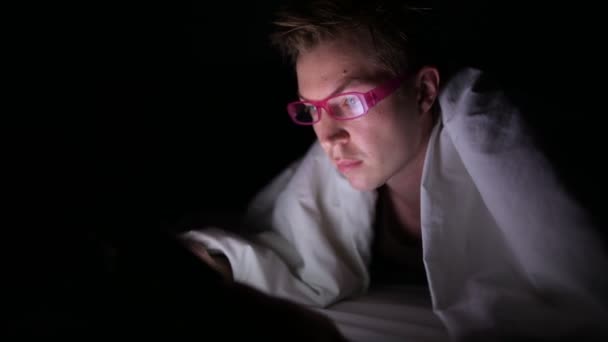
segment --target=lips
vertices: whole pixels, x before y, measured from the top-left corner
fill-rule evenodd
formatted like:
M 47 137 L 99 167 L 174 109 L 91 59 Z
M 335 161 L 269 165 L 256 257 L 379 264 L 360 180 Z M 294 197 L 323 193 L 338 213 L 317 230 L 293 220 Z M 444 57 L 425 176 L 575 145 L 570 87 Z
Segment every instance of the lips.
M 336 161 L 336 164 L 340 172 L 344 173 L 358 167 L 362 164 L 362 160 L 349 160 L 344 159 Z

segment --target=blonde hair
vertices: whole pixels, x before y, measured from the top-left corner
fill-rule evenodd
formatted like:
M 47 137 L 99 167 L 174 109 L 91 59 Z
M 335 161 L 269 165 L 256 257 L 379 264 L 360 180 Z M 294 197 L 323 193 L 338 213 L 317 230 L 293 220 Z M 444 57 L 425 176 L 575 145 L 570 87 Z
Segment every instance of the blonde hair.
M 324 41 L 341 38 L 354 38 L 363 37 L 371 42 L 370 53 L 385 70 L 396 76 L 404 73 L 414 71 L 423 66 L 436 63 L 433 51 L 435 31 L 431 24 L 431 8 L 413 6 L 402 1 L 388 0 L 315 0 L 309 1 L 295 0 L 292 4 L 286 5 L 277 12 L 277 17 L 274 23 L 276 30 L 271 35 L 271 42 L 291 63 L 295 63 L 300 54 Z

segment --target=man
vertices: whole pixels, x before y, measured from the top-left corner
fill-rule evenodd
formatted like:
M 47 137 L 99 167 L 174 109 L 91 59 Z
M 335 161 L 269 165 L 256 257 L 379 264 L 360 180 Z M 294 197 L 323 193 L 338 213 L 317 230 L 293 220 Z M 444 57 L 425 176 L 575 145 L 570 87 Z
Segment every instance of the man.
M 550 338 L 606 334 L 602 324 L 608 317 L 607 255 L 585 212 L 568 195 L 530 136 L 519 111 L 479 70 L 466 69 L 442 77 L 424 21 L 424 10 L 410 8 L 396 2 L 319 0 L 286 9 L 281 14 L 274 40 L 282 52 L 296 64 L 299 99 L 287 105 L 287 112 L 296 124 L 312 126 L 318 139 L 304 157 L 295 162 L 254 199 L 244 222 L 250 235 L 235 235 L 214 227 L 191 231 L 183 235 L 193 251 L 228 278 L 252 286 L 264 292 L 306 305 L 323 307 L 364 293 L 373 280 L 427 283 L 433 297 L 433 308 L 454 338 Z

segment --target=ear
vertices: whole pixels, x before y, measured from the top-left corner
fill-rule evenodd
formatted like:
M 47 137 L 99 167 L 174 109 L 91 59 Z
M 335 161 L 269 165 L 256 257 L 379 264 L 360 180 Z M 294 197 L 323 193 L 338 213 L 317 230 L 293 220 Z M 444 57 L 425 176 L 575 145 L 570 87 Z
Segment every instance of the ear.
M 437 98 L 438 94 L 440 78 L 438 68 L 427 66 L 417 72 L 415 88 L 417 92 L 416 99 L 418 108 L 421 115 L 429 112 L 431 109 Z

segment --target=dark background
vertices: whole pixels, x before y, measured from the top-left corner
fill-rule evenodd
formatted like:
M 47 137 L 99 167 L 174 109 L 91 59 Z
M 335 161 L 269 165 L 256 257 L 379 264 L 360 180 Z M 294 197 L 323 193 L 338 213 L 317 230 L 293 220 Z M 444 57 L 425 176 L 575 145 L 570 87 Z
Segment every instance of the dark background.
M 290 161 L 301 155 L 314 139 L 311 130 L 293 125 L 285 113 L 285 104 L 296 96 L 295 81 L 290 69 L 270 47 L 267 40 L 273 11 L 280 2 L 275 0 L 262 3 L 222 4 L 185 3 L 180 6 L 152 3 L 107 8 L 109 16 L 100 22 L 93 39 L 93 63 L 88 71 L 94 80 L 94 106 L 82 115 L 88 126 L 79 132 L 87 141 L 89 150 L 83 151 L 95 178 L 91 183 L 100 189 L 111 205 L 125 206 L 129 213 L 141 209 L 144 216 L 171 221 L 186 211 L 241 208 L 256 191 Z M 593 40 L 595 25 L 587 13 L 580 13 L 574 8 L 533 6 L 522 2 L 467 2 L 431 1 L 438 10 L 445 58 L 453 66 L 469 65 L 483 67 L 493 72 L 518 102 L 523 106 L 542 143 L 564 174 L 585 167 L 592 159 L 578 160 L 586 147 L 596 142 L 587 127 L 599 113 L 585 111 L 592 93 L 589 75 L 598 72 L 591 65 L 597 42 Z
M 290 68 L 267 43 L 273 11 L 280 1 L 259 3 L 159 2 L 106 2 L 31 10 L 38 14 L 14 26 L 16 44 L 15 80 L 6 94 L 17 102 L 5 135 L 7 151 L 5 155 L 7 211 L 6 228 L 7 283 L 24 296 L 13 296 L 20 328 L 62 332 L 101 319 L 90 312 L 105 312 L 109 297 L 115 308 L 125 304 L 116 295 L 117 284 L 111 274 L 121 264 L 134 288 L 155 290 L 154 298 L 167 298 L 189 278 L 168 272 L 183 259 L 163 233 L 183 229 L 191 216 L 204 221 L 211 213 L 239 213 L 254 194 L 292 160 L 302 155 L 314 138 L 311 130 L 293 125 L 284 110 L 286 102 L 295 98 L 295 80 Z M 542 145 L 568 187 L 603 227 L 604 181 L 602 119 L 604 108 L 597 84 L 604 67 L 599 63 L 600 27 L 592 8 L 532 5 L 523 2 L 435 1 L 444 35 L 442 48 L 451 66 L 481 66 L 492 72 L 524 110 Z

